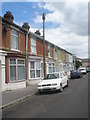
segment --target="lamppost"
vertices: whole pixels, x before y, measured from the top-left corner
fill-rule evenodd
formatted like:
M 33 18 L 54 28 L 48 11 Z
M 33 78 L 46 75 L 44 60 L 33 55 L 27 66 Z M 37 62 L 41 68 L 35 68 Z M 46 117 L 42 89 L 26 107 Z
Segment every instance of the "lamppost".
M 74 65 L 74 69 L 76 70 L 76 57 L 74 53 L 73 55 L 73 59 L 74 63 L 73 61 Z
M 43 24 L 43 74 L 44 72 L 43 76 L 44 74 L 44 80 L 45 78 L 46 73 L 45 68 L 45 13 L 42 14 Z

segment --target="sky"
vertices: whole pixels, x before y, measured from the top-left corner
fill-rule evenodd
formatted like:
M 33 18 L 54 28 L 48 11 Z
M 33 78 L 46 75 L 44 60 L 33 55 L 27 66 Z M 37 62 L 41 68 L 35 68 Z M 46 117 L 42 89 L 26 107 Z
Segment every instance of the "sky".
M 72 0 L 71 1 L 65 0 L 64 2 L 60 2 L 60 0 L 57 1 L 59 2 L 55 2 L 55 0 L 51 0 L 51 2 L 45 1 L 46 0 L 40 1 L 41 0 L 37 1 L 37 0 L 33 2 L 33 0 L 32 1 L 28 0 L 21 1 L 19 0 L 14 0 L 11 2 L 12 0 L 3 0 L 2 5 L 2 17 L 6 12 L 7 11 L 11 11 L 14 16 L 14 22 L 19 25 L 22 26 L 24 22 L 28 22 L 30 26 L 30 30 L 31 32 L 35 32 L 36 30 L 40 30 L 42 36 L 43 27 L 42 14 L 44 11 L 45 15 L 45 39 L 50 42 L 55 44 L 64 49 L 65 49 L 80 58 L 87 58 L 88 56 L 88 0 L 84 1 L 80 1 L 78 2 L 77 0 L 73 2 Z

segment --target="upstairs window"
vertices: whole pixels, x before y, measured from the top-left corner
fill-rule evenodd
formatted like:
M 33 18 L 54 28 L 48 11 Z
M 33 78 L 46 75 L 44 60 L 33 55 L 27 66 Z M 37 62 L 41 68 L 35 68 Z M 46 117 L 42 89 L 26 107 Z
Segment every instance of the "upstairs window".
M 57 50 L 55 48 L 55 56 L 57 60 Z
M 18 45 L 19 46 L 18 44 L 19 40 L 19 36 L 18 31 L 17 31 L 13 29 L 11 29 L 11 49 L 18 50 L 19 49 Z
M 63 52 L 63 60 L 65 60 L 65 52 Z
M 48 56 L 51 57 L 51 46 L 48 46 Z
M 36 42 L 35 38 L 31 37 L 31 53 L 36 53 Z

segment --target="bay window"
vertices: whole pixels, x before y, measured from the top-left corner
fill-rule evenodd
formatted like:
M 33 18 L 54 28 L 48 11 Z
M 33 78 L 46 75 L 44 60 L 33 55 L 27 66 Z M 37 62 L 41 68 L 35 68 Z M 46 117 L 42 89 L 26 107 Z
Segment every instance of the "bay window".
M 30 64 L 30 76 L 31 78 L 35 78 L 35 62 L 31 61 Z
M 64 64 L 60 63 L 60 71 L 63 71 L 63 65 Z
M 13 59 L 11 58 L 9 63 L 9 67 L 10 75 L 9 74 L 10 81 L 16 81 L 21 80 L 25 80 L 25 60 L 17 59 Z
M 36 76 L 37 78 L 40 77 L 40 73 L 41 69 L 40 71 L 41 66 L 40 68 L 40 62 L 38 61 L 36 61 Z
M 29 78 L 40 78 L 41 76 L 41 65 L 40 61 L 30 61 L 29 63 L 29 67 L 30 71 L 29 69 L 30 75 L 29 73 Z
M 12 81 L 16 80 L 16 60 L 14 59 L 10 59 L 10 81 Z
M 17 67 L 18 65 L 17 70 L 18 74 L 17 77 L 18 75 L 18 80 L 22 80 L 25 79 L 25 65 L 24 60 L 17 60 Z
M 55 72 L 55 68 L 54 63 L 49 63 L 48 66 L 48 72 L 51 73 Z

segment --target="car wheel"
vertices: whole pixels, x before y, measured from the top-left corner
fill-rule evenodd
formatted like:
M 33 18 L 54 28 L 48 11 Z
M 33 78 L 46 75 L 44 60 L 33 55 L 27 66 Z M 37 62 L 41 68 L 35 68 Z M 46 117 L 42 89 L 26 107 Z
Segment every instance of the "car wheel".
M 60 91 L 61 93 L 63 91 L 63 87 L 61 82 L 60 84 Z

